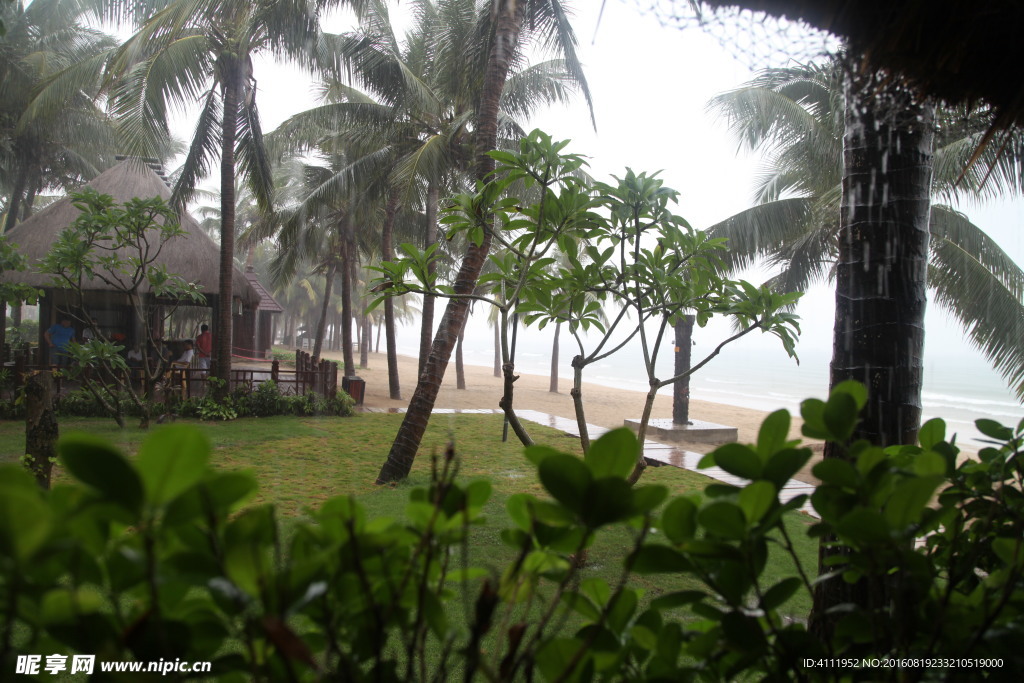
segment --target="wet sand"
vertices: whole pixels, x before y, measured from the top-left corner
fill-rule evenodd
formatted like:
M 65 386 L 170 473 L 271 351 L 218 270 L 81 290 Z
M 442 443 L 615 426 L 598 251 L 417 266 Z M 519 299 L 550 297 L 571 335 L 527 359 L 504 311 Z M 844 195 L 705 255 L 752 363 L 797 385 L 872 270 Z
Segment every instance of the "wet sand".
M 497 408 L 502 392 L 502 379 L 493 376 L 493 368 L 465 365 L 466 390 L 457 390 L 454 360 L 449 366 L 441 390 L 435 403 L 435 408 Z M 641 392 L 613 388 L 585 382 L 583 392 L 587 423 L 608 428 L 621 427 L 625 419 L 638 419 L 642 413 L 645 395 Z M 405 356 L 398 357 L 402 400 L 389 398 L 386 355 L 373 353 L 369 357 L 368 368 L 358 369 L 358 375 L 366 381 L 365 408 L 404 408 L 415 389 L 416 379 L 416 359 Z M 560 377 L 558 393 L 549 392 L 549 377 L 521 373 L 515 385 L 514 404 L 519 408 L 539 411 L 571 419 L 576 418 L 570 394 L 571 381 Z M 754 443 L 761 422 L 773 408 L 769 406 L 763 411 L 698 400 L 690 400 L 690 418 L 737 427 L 739 442 Z M 658 395 L 652 414 L 652 418 L 671 418 L 672 402 L 671 397 Z M 815 481 L 808 471 L 820 455 L 821 443 L 814 446 L 816 455 L 796 478 L 806 481 Z M 800 439 L 800 418 L 794 415 L 789 438 Z M 683 444 L 689 450 L 706 453 L 714 445 L 691 443 Z M 327 352 L 324 357 L 340 360 L 340 352 Z

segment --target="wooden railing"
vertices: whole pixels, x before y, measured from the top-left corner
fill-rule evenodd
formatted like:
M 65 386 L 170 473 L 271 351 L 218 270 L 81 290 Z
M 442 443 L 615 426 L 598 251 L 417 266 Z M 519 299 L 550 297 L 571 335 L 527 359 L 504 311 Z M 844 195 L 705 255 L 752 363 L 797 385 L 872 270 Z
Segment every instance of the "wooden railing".
M 275 359 L 265 368 L 249 368 L 231 369 L 230 390 L 246 387 L 250 392 L 263 382 L 273 379 L 282 394 L 301 395 L 314 392 L 334 399 L 339 388 L 337 364 L 324 359 L 314 363 L 311 354 L 297 349 L 294 369 L 282 369 L 279 361 Z M 178 395 L 186 398 L 206 395 L 208 380 L 211 372 L 194 367 L 170 369 L 167 374 L 167 385 L 175 390 L 163 392 L 165 399 Z M 9 365 L 15 382 L 20 385 L 26 373 L 51 367 L 47 365 L 41 365 L 28 353 L 14 355 L 13 365 Z M 145 381 L 142 371 L 138 370 L 135 380 L 140 387 Z M 60 378 L 55 389 L 60 392 Z
M 324 359 L 314 364 L 311 355 L 301 350 L 296 350 L 295 370 L 281 369 L 279 360 L 273 360 L 267 369 L 248 368 L 231 370 L 230 387 L 231 391 L 244 387 L 251 391 L 262 382 L 273 380 L 283 395 L 303 395 L 314 392 L 332 398 L 336 396 L 338 389 L 338 365 Z M 206 383 L 209 377 L 206 371 L 192 367 L 180 369 L 176 368 L 171 370 L 171 386 L 182 386 L 183 397 L 204 396 L 207 390 Z

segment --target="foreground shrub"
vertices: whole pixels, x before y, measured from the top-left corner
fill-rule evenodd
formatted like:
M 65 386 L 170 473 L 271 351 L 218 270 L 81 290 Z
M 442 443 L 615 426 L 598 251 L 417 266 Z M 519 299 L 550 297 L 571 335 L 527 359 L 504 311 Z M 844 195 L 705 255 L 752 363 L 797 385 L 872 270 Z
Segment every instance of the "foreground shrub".
M 790 416 L 782 410 L 764 421 L 756 444 L 723 446 L 704 460 L 750 481 L 744 487 L 710 484 L 702 495 L 673 498 L 662 486 L 628 486 L 638 447 L 632 432 L 616 430 L 596 441 L 584 459 L 541 446 L 525 449 L 549 497 L 515 494 L 506 503 L 513 526 L 500 532 L 517 557 L 497 575 L 471 565 L 468 541 L 491 491 L 488 482 L 456 482 L 454 452 L 435 460 L 431 485 L 410 491 L 405 520 L 371 519 L 353 498 L 335 498 L 284 531 L 272 505 L 242 508 L 257 484 L 248 474 L 208 469 L 209 447 L 198 431 L 179 425 L 152 434 L 133 462 L 98 440 L 77 435 L 61 441 L 60 460 L 77 483 L 41 492 L 28 474 L 11 466 L 0 471 L 0 622 L 3 672 L 15 671 L 19 654 L 97 653 L 100 660 L 212 661 L 212 675 L 224 680 L 634 680 L 835 679 L 905 680 L 994 677 L 1020 670 L 1024 599 L 1024 503 L 1020 457 L 1024 423 L 1014 430 L 983 420 L 978 427 L 999 443 L 962 465 L 939 420 L 923 426 L 920 446 L 884 450 L 848 443 L 849 459 L 823 461 L 813 469 L 823 482 L 810 499 L 822 520 L 807 531 L 788 514 L 808 502 L 806 495 L 781 503 L 780 490 L 811 456 L 810 450 L 787 440 Z M 841 605 L 834 638 L 820 643 L 797 621 L 784 619 L 779 610 L 791 596 L 821 581 L 864 582 L 887 599 Z M 804 402 L 805 433 L 845 442 L 864 399 L 863 388 L 846 384 L 827 401 Z M 622 578 L 613 584 L 590 577 L 577 561 L 596 537 L 615 525 L 632 529 L 633 545 L 622 549 Z M 828 532 L 846 551 L 826 576 L 799 564 L 791 535 Z M 629 576 L 672 573 L 696 586 L 644 602 Z M 763 572 L 772 553 L 789 554 L 798 568 L 793 576 L 768 580 Z
M 232 391 L 227 397 L 220 399 L 213 398 L 217 384 L 223 382 L 215 378 L 209 378 L 210 385 L 208 395 L 204 397 L 194 397 L 176 402 L 173 409 L 178 415 L 212 421 L 229 420 L 241 417 L 266 417 L 282 415 L 307 416 L 335 416 L 346 417 L 354 414 L 354 401 L 346 392 L 339 392 L 333 397 L 326 397 L 313 392 L 302 395 L 286 395 L 281 393 L 277 384 L 272 381 L 262 382 L 254 388 L 243 386 Z

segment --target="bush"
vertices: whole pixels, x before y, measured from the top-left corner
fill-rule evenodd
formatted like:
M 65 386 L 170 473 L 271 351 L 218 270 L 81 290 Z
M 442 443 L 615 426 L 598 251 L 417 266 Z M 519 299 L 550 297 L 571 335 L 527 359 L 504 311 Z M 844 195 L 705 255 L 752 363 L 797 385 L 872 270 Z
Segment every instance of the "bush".
M 346 417 L 354 414 L 354 401 L 346 392 L 339 392 L 334 399 L 314 393 L 303 395 L 283 395 L 274 381 L 261 382 L 255 389 L 239 387 L 223 400 L 215 400 L 212 396 L 191 398 L 179 402 L 174 409 L 183 417 L 195 417 L 205 420 L 228 420 L 240 417 L 266 417 L 280 415 L 313 416 L 335 416 Z M 217 378 L 210 378 L 210 392 L 216 389 Z
M 790 416 L 782 410 L 766 418 L 754 446 L 733 444 L 717 449 L 704 460 L 751 482 L 744 486 L 710 484 L 701 496 L 669 497 L 664 487 L 627 485 L 639 447 L 630 431 L 616 429 L 595 442 L 584 459 L 541 446 L 525 449 L 548 496 L 514 495 L 506 503 L 512 523 L 500 536 L 519 552 L 513 564 L 491 572 L 467 563 L 469 530 L 481 524 L 491 485 L 484 481 L 459 484 L 453 451 L 436 461 L 430 486 L 411 490 L 405 520 L 371 519 L 351 496 L 330 500 L 284 532 L 271 504 L 242 509 L 257 485 L 249 474 L 209 469 L 209 446 L 198 431 L 179 424 L 152 434 L 133 461 L 90 436 L 66 437 L 59 446 L 61 462 L 77 483 L 45 492 L 14 465 L 0 470 L 0 621 L 20 636 L 0 642 L 0 665 L 14 671 L 16 655 L 41 652 L 94 653 L 113 660 L 213 662 L 212 676 L 223 679 L 389 681 L 447 680 L 725 680 L 944 679 L 969 666 L 971 679 L 1020 671 L 1024 618 L 1024 496 L 1021 492 L 1024 421 L 1014 430 L 983 420 L 978 428 L 1000 443 L 961 465 L 940 420 L 922 426 L 920 446 L 878 449 L 863 443 L 848 444 L 849 459 L 826 459 L 813 470 L 823 482 L 810 498 L 822 520 L 805 534 L 834 534 L 844 552 L 824 577 L 799 564 L 790 538 L 799 528 L 786 515 L 808 502 L 805 494 L 782 504 L 778 491 L 810 459 L 810 450 L 787 440 Z M 778 609 L 796 592 L 833 581 L 889 587 L 887 600 L 838 605 L 835 635 L 819 641 L 800 622 L 783 620 Z M 828 402 L 804 402 L 805 432 L 845 444 L 864 399 L 863 387 L 839 386 Z M 633 529 L 634 544 L 622 550 L 622 580 L 610 584 L 586 574 L 577 561 L 595 537 L 615 525 Z M 677 574 L 684 589 L 644 602 L 627 577 L 655 573 Z M 770 553 L 790 554 L 799 570 L 793 576 L 768 580 L 763 574 Z
M 67 417 L 109 417 L 110 413 L 98 402 L 93 394 L 85 389 L 76 389 L 62 394 L 55 399 L 55 409 L 58 416 Z M 110 398 L 112 402 L 116 401 L 122 414 L 132 417 L 142 417 L 142 411 L 126 391 L 111 392 Z M 159 406 L 154 404 L 152 412 L 159 412 Z
M 6 342 L 13 349 L 20 348 L 26 344 L 36 346 L 39 338 L 39 323 L 35 320 L 23 320 L 20 325 L 9 325 L 6 329 Z

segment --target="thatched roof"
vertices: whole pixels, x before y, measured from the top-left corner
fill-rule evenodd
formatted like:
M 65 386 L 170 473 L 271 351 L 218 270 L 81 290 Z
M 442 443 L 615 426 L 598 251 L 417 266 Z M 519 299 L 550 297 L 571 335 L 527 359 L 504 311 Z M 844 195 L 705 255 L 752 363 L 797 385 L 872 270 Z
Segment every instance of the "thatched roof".
M 245 274 L 250 286 L 260 295 L 260 300 L 257 310 L 273 313 L 281 313 L 285 311 L 272 295 L 259 281 L 255 272 L 254 273 L 249 266 Z
M 736 6 L 791 19 L 799 19 L 812 26 L 845 38 L 852 54 L 863 55 L 868 67 L 896 71 L 921 92 L 955 103 L 986 102 L 996 110 L 1000 127 L 1024 123 L 1024 80 L 1019 75 L 1024 59 L 1024 41 L 1020 38 L 1024 25 L 1024 2 L 1020 0 L 986 0 L 975 2 L 960 0 L 799 0 L 704 0 L 710 6 Z
M 213 297 L 217 296 L 219 277 L 219 248 L 187 212 L 182 212 L 179 217 L 181 227 L 188 235 L 171 239 L 163 248 L 159 259 L 169 272 L 201 285 L 203 293 Z M 49 205 L 25 221 L 16 225 L 6 234 L 10 241 L 18 245 L 20 252 L 26 255 L 33 266 L 46 254 L 55 240 L 80 214 L 67 196 Z M 137 160 L 128 159 L 107 170 L 85 185 L 101 193 L 111 195 L 118 204 L 134 198 L 147 198 L 158 196 L 170 200 L 170 190 L 162 179 L 150 168 Z M 234 296 L 241 298 L 248 306 L 257 306 L 261 297 L 250 285 L 243 273 L 236 268 L 234 272 L 233 285 Z M 51 286 L 51 276 L 30 272 L 7 274 L 12 278 L 33 286 L 46 288 Z M 110 286 L 95 278 L 89 290 L 110 291 Z

